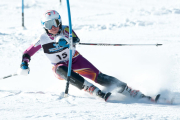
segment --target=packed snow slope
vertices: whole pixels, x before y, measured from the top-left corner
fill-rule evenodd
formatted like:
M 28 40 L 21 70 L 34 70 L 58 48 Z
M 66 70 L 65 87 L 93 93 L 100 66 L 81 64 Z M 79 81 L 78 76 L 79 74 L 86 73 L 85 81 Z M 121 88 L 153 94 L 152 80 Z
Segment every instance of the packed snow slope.
M 166 97 L 172 96 L 180 97 L 180 31 L 180 0 L 88 0 L 70 0 L 72 23 L 72 27 L 79 37 L 82 43 L 101 43 L 134 44 L 164 44 L 158 47 L 154 46 L 125 46 L 121 47 L 95 46 L 77 46 L 77 50 L 86 58 L 91 62 L 102 72 L 115 77 L 125 82 L 130 86 L 143 92 L 144 94 L 154 96 L 159 93 L 163 94 Z M 70 86 L 69 92 L 70 96 L 67 98 L 63 98 L 62 95 L 65 89 L 66 82 L 56 79 L 53 74 L 51 68 L 51 64 L 43 54 L 42 49 L 32 57 L 29 66 L 31 70 L 29 76 L 16 76 L 6 79 L 0 81 L 0 120 L 54 120 L 72 119 L 83 120 L 99 119 L 106 120 L 118 120 L 122 119 L 133 120 L 141 119 L 162 120 L 180 120 L 180 104 L 171 105 L 163 104 L 154 104 L 146 102 L 134 101 L 128 99 L 123 96 L 116 94 L 112 91 L 114 97 L 111 101 L 107 102 L 94 97 L 83 91 L 79 91 L 76 87 Z M 53 9 L 58 11 L 61 15 L 63 24 L 68 25 L 67 9 L 65 0 L 60 4 L 58 0 L 24 0 L 25 10 L 24 9 L 25 18 L 25 29 L 21 28 L 22 22 L 21 11 L 21 0 L 1 0 L 0 5 L 0 77 L 2 77 L 16 72 L 20 66 L 23 51 L 44 31 L 41 26 L 41 15 L 47 10 Z M 98 85 L 104 91 L 109 90 Z

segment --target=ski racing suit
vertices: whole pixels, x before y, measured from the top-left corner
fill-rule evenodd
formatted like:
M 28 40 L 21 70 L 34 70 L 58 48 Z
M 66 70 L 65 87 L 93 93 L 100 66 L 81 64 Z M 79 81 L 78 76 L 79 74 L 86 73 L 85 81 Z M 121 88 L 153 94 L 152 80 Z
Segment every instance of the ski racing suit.
M 97 95 L 99 91 L 99 89 L 91 83 L 87 81 L 82 77 L 84 77 L 88 78 L 97 83 L 103 86 L 108 87 L 114 85 L 118 88 L 117 91 L 118 92 L 128 96 L 138 97 L 142 96 L 141 92 L 134 90 L 134 91 L 130 88 L 127 85 L 127 84 L 111 76 L 106 75 L 101 72 L 93 65 L 86 59 L 76 50 L 75 45 L 73 46 L 72 55 L 72 68 L 70 80 L 70 84 L 74 85 L 75 86 L 81 90 L 82 89 L 89 92 L 89 93 Z M 26 61 L 28 63 L 33 55 L 40 49 L 42 48 L 44 53 L 50 61 L 52 63 L 53 67 L 52 69 L 55 75 L 58 79 L 63 80 L 63 79 L 67 80 L 68 63 L 69 57 L 69 48 L 67 47 L 60 47 L 60 46 L 56 44 L 56 40 L 55 39 L 57 35 L 53 35 L 46 32 L 41 35 L 30 47 L 25 50 L 23 54 L 22 61 Z M 69 36 L 69 27 L 63 25 L 61 31 L 59 31 L 58 35 L 62 35 L 68 38 Z M 74 31 L 72 32 L 73 42 L 74 43 L 78 43 L 80 40 Z

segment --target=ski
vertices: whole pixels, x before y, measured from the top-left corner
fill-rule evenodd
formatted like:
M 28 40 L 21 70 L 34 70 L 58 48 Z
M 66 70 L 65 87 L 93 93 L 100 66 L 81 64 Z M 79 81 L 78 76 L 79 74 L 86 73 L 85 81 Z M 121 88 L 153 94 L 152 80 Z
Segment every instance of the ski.
M 176 97 L 178 96 L 169 97 L 171 98 L 165 97 L 163 97 L 159 94 L 158 98 L 156 102 L 156 103 L 161 104 L 167 104 L 171 105 L 180 104 L 180 98 Z

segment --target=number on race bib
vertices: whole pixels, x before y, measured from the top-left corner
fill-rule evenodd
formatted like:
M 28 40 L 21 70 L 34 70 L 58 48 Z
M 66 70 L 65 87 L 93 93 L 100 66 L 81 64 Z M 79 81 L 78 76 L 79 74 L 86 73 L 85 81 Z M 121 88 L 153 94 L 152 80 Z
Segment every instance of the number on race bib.
M 60 55 L 55 55 L 60 59 L 61 61 L 61 59 Z
M 62 54 L 62 57 L 65 59 L 67 57 L 67 53 L 66 52 Z M 59 55 L 55 55 L 61 60 L 62 60 L 61 56 Z
M 66 52 L 62 54 L 63 58 L 66 58 L 67 57 L 67 53 Z

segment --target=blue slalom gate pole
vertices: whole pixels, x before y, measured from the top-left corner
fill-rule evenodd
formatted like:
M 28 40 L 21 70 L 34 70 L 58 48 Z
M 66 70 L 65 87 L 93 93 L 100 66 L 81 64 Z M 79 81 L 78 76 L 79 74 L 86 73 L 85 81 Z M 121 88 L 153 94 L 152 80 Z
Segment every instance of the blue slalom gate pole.
M 72 35 L 72 29 L 71 20 L 71 16 L 70 9 L 69 0 L 66 0 L 67 4 L 68 17 L 69 23 L 69 38 L 70 42 L 69 47 L 69 60 L 68 69 L 67 80 L 65 92 L 64 98 L 65 97 L 69 96 L 68 95 L 69 84 L 71 73 L 72 59 L 72 50 L 73 46 Z
M 22 0 L 22 27 L 24 27 L 24 0 Z

